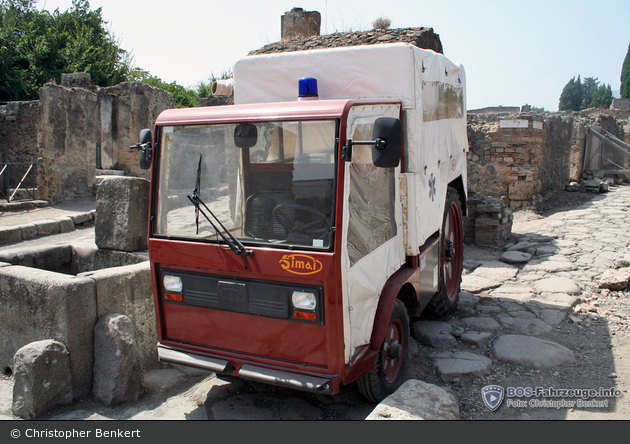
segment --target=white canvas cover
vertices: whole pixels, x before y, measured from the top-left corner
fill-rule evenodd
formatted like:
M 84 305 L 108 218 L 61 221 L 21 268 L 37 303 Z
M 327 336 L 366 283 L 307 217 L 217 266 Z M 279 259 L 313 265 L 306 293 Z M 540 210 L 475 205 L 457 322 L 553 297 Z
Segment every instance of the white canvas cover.
M 404 262 L 404 256 L 418 254 L 420 246 L 441 227 L 448 183 L 461 175 L 466 188 L 466 153 L 468 149 L 466 124 L 465 73 L 463 66 L 452 62 L 440 54 L 405 43 L 387 44 L 323 49 L 250 56 L 239 60 L 234 67 L 234 96 L 236 104 L 282 102 L 298 100 L 298 83 L 301 78 L 312 77 L 318 80 L 319 100 L 332 99 L 401 99 L 404 122 L 404 191 L 406 195 L 401 196 L 401 186 L 396 187 L 396 202 L 406 202 L 408 207 L 396 212 L 397 224 L 405 230 L 403 246 L 403 229 L 399 229 L 398 235 L 361 260 L 360 270 L 349 269 L 343 271 L 345 286 L 344 296 L 347 363 L 358 346 L 369 342 L 378 297 L 386 281 Z M 400 176 L 400 167 L 395 173 Z
M 298 100 L 298 81 L 305 76 L 318 79 L 319 99 L 356 99 L 393 98 L 402 100 L 405 123 L 405 172 L 417 174 L 414 180 L 417 203 L 409 212 L 409 224 L 415 224 L 416 239 L 409 239 L 409 247 L 416 250 L 439 228 L 448 179 L 465 173 L 465 154 L 468 149 L 466 123 L 465 71 L 462 65 L 454 63 L 441 54 L 405 43 L 383 44 L 277 53 L 245 57 L 234 65 L 234 95 L 236 104 L 293 101 Z M 451 167 L 455 158 L 456 169 Z

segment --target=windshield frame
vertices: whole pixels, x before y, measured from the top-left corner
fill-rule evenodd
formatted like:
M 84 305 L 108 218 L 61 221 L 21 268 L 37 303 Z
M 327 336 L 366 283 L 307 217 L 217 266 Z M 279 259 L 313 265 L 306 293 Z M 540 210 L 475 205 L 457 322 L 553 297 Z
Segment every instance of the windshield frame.
M 327 216 L 331 222 L 326 226 L 329 234 L 328 240 L 322 245 L 298 243 L 288 239 L 282 243 L 247 237 L 243 234 L 236 236 L 243 245 L 277 249 L 298 250 L 330 251 L 334 248 L 335 240 L 336 208 L 339 167 L 339 134 L 341 123 L 339 116 L 319 116 L 315 117 L 302 118 L 295 117 L 271 119 L 266 122 L 285 124 L 294 123 L 333 122 L 333 133 L 330 141 L 331 146 L 330 189 L 330 205 Z M 216 122 L 212 121 L 170 125 L 156 125 L 156 135 L 159 142 L 156 151 L 156 170 L 154 176 L 155 184 L 153 196 L 154 202 L 152 210 L 151 236 L 160 239 L 177 240 L 210 244 L 217 244 L 227 248 L 232 243 L 226 241 L 221 234 L 214 232 L 207 236 L 196 235 L 192 236 L 166 232 L 160 232 L 160 225 L 159 221 L 163 188 L 160 183 L 164 179 L 162 170 L 164 157 L 169 150 L 165 145 L 164 132 L 166 127 L 207 127 L 227 125 L 237 125 L 242 123 L 265 124 L 265 120 L 245 121 L 238 119 L 230 122 L 224 120 Z M 256 169 L 261 171 L 268 170 L 273 171 L 274 165 L 286 168 L 295 168 L 295 163 L 273 162 L 259 162 L 249 164 L 247 174 Z M 192 180 L 188 192 L 191 196 L 187 196 L 188 204 L 194 207 L 193 190 L 196 184 Z M 240 163 L 246 156 L 242 155 L 242 148 L 231 147 L 241 151 L 236 157 L 241 158 Z M 246 174 L 241 169 L 244 165 L 238 164 L 239 174 Z M 244 217 L 244 207 L 240 217 Z M 209 217 L 197 210 L 204 215 L 198 217 Z

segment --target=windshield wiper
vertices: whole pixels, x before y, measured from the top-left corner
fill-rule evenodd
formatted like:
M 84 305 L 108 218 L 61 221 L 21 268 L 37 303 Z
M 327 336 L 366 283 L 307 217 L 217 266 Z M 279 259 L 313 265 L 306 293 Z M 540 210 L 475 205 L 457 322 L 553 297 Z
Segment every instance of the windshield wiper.
M 221 237 L 235 254 L 241 256 L 253 256 L 253 250 L 249 250 L 237 239 L 229 232 L 214 213 L 208 208 L 199 195 L 201 171 L 202 154 L 200 155 L 197 172 L 197 176 L 196 185 L 193 191 L 193 196 L 187 195 L 188 198 L 195 207 L 196 217 L 197 235 L 199 232 L 199 214 L 201 213 L 214 229 L 217 234 Z M 209 213 L 221 229 L 218 228 L 205 211 Z M 244 261 L 245 269 L 247 267 Z

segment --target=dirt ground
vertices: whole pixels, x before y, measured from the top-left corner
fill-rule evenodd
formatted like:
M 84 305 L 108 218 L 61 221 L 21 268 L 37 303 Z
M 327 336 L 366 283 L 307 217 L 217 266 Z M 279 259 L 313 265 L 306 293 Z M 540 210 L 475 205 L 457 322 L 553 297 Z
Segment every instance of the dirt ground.
M 426 362 L 431 350 L 420 347 L 421 353 L 413 359 L 411 376 L 449 389 L 459 399 L 462 419 L 467 420 L 540 420 L 544 419 L 559 420 L 563 419 L 576 420 L 626 420 L 630 419 L 630 336 L 630 305 L 628 301 L 628 292 L 618 292 L 604 289 L 593 295 L 582 297 L 572 312 L 586 318 L 586 322 L 577 324 L 566 318 L 557 329 L 545 335 L 545 339 L 559 343 L 574 351 L 577 358 L 576 363 L 546 370 L 535 370 L 494 361 L 490 372 L 482 377 L 447 385 L 437 380 L 433 368 Z M 608 408 L 577 409 L 528 408 L 500 408 L 493 412 L 486 408 L 481 397 L 481 389 L 491 383 L 504 387 L 536 387 L 564 389 L 593 389 L 617 387 L 623 393 L 621 397 L 610 399 Z M 567 211 L 573 209 L 594 198 L 595 194 L 563 191 L 538 204 L 536 209 L 523 209 L 515 212 L 512 233 L 514 238 L 529 232 L 534 232 L 547 221 L 560 217 Z M 465 259 L 486 258 L 498 258 L 504 249 L 494 249 L 465 246 Z M 490 357 L 492 353 L 489 347 L 484 353 Z M 457 312 L 451 316 L 459 316 Z

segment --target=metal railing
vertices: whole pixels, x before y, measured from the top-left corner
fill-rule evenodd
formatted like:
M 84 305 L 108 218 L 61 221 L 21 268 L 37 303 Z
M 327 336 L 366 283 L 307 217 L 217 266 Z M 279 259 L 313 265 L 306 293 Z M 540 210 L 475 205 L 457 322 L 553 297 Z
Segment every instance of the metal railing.
M 24 189 L 32 201 L 36 199 L 36 177 L 37 163 L 4 163 L 0 162 L 0 196 L 8 202 L 13 202 L 20 189 Z M 29 180 L 29 174 L 31 177 L 31 182 L 32 186 L 30 188 L 23 186 Z M 15 179 L 20 176 L 16 186 L 11 185 L 16 182 L 11 179 Z
M 602 171 L 606 174 L 625 174 L 630 173 L 630 145 L 597 126 L 589 127 L 584 159 L 584 173 Z

